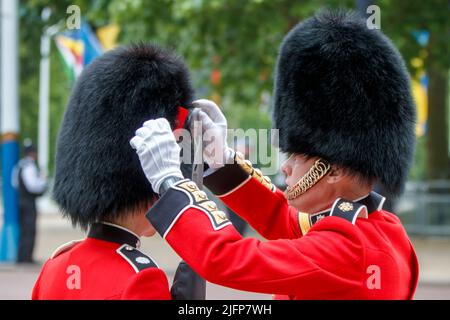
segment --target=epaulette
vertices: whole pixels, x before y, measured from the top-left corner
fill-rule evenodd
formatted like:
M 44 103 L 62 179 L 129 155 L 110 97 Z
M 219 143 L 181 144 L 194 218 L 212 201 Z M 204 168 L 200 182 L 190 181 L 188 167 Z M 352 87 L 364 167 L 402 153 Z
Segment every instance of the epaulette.
M 66 243 L 58 247 L 52 254 L 50 258 L 51 259 L 52 259 L 60 255 L 61 254 L 70 250 L 77 244 L 83 241 L 85 239 L 81 239 L 77 240 L 73 240 Z
M 126 260 L 133 268 L 137 273 L 143 270 L 150 268 L 158 268 L 157 264 L 149 257 L 137 249 L 127 244 L 124 244 L 115 251 Z
M 350 201 L 339 198 L 335 201 L 331 209 L 312 214 L 300 212 L 298 214 L 298 218 L 299 226 L 303 235 L 305 235 L 314 224 L 326 217 L 331 216 L 336 216 L 347 220 L 353 224 L 355 224 L 357 217 L 367 218 L 370 213 L 381 210 L 386 197 L 384 197 L 372 191 L 365 197 L 358 200 Z

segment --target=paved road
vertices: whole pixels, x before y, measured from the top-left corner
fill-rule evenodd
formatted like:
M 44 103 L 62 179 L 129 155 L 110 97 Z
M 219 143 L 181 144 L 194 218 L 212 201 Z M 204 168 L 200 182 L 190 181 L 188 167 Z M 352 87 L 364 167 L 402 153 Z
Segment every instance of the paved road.
M 412 240 L 418 254 L 421 267 L 421 280 L 415 298 L 420 299 L 450 299 L 450 238 L 413 238 Z M 84 237 L 83 233 L 72 228 L 69 223 L 61 219 L 56 215 L 45 215 L 40 218 L 38 224 L 39 231 L 36 246 L 36 256 L 39 261 L 43 262 L 57 246 L 74 239 L 79 239 Z M 0 265 L 0 299 L 29 299 L 31 290 L 40 270 L 39 266 Z M 159 236 L 142 240 L 142 251 L 150 255 L 168 275 L 171 283 L 176 267 L 180 259 Z M 208 283 L 207 294 L 207 299 L 234 299 L 238 300 L 257 299 L 270 299 L 272 296 L 233 290 Z M 258 236 L 252 232 L 249 236 Z
M 29 299 L 33 285 L 38 275 L 39 271 L 39 267 L 11 266 L 4 265 L 0 267 L 0 299 Z M 236 300 L 271 299 L 271 296 L 233 290 L 208 283 L 207 292 L 207 299 L 222 299 L 226 300 L 231 299 Z M 421 283 L 418 288 L 415 298 L 420 300 L 425 299 L 450 299 L 450 284 L 431 284 Z M 172 281 L 173 272 L 168 272 L 169 280 Z

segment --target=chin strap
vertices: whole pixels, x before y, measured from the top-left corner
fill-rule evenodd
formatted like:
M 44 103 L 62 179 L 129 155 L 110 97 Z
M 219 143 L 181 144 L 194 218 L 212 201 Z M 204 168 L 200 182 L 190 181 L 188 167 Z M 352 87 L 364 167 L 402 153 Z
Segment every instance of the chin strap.
M 296 184 L 291 187 L 288 187 L 285 192 L 285 195 L 288 200 L 292 200 L 304 193 L 313 186 L 329 172 L 331 168 L 330 164 L 319 158 L 315 163 L 309 170 Z

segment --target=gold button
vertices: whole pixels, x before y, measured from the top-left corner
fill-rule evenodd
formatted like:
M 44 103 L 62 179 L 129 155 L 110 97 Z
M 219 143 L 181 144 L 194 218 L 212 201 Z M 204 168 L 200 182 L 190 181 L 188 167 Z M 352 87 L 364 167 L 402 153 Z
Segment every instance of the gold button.
M 353 210 L 353 204 L 349 202 L 343 202 L 337 207 L 342 211 L 347 212 Z
M 227 219 L 226 214 L 224 212 L 220 211 L 217 213 L 217 214 L 219 218 L 223 219 L 223 220 Z
M 245 162 L 245 158 L 244 158 L 243 154 L 237 151 L 236 150 L 235 159 L 236 163 L 239 164 L 243 164 Z
M 187 184 L 187 187 L 192 190 L 195 190 L 197 188 L 195 184 L 194 183 L 191 183 Z
M 210 209 L 214 210 L 217 209 L 217 205 L 216 204 L 212 202 L 213 203 L 208 203 L 207 205 Z

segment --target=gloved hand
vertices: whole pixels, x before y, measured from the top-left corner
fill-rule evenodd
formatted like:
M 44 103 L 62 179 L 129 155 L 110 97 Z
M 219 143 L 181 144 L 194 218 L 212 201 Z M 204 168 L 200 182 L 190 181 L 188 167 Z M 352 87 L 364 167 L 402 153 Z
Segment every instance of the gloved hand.
M 193 102 L 194 109 L 195 116 L 194 119 L 199 119 L 202 123 L 203 139 L 204 143 L 203 152 L 203 158 L 210 168 L 217 169 L 224 166 L 227 163 L 231 163 L 231 158 L 235 155 L 232 149 L 228 147 L 227 140 L 227 121 L 225 117 L 218 106 L 212 101 L 204 99 L 200 99 Z
M 154 191 L 158 194 L 161 184 L 166 177 L 173 176 L 184 179 L 180 169 L 180 148 L 176 141 L 169 123 L 164 117 L 159 119 L 146 121 L 143 126 L 136 131 L 136 136 L 130 140 L 130 144 L 136 151 L 139 157 L 142 168 Z

